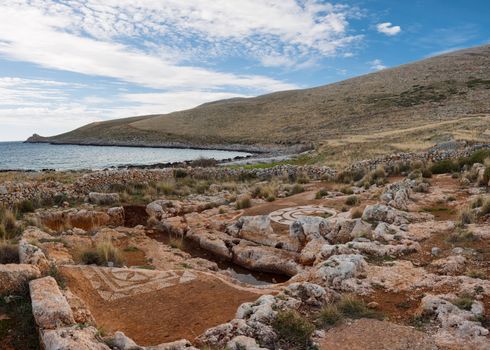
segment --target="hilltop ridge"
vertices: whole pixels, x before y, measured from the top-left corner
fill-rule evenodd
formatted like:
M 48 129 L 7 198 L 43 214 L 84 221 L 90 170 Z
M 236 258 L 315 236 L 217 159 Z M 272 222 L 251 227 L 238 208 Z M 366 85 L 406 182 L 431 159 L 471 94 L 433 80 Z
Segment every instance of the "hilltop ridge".
M 362 149 L 371 156 L 399 150 L 409 151 L 441 141 L 460 139 L 475 141 L 487 139 L 489 126 L 487 115 L 490 111 L 490 45 L 457 51 L 315 88 L 277 92 L 252 98 L 235 98 L 206 103 L 192 109 L 165 114 L 132 117 L 90 124 L 66 133 L 50 137 L 32 136 L 27 142 L 41 142 L 110 145 L 164 146 L 256 150 L 276 149 L 301 144 L 300 150 L 313 145 L 324 159 L 330 158 L 326 149 L 347 152 L 350 160 L 358 158 L 353 152 Z M 379 143 L 375 148 L 365 144 L 372 141 Z M 345 144 L 354 145 L 349 151 L 344 148 Z

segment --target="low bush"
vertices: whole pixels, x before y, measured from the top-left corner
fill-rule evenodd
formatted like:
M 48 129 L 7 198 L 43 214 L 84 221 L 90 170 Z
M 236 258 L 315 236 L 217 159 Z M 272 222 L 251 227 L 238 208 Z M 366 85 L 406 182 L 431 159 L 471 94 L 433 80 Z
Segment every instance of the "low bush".
M 320 326 L 325 327 L 332 326 L 336 324 L 342 320 L 343 319 L 343 315 L 340 311 L 335 304 L 330 304 L 324 307 L 323 307 L 318 316 L 317 320 L 320 325 Z
M 474 234 L 474 233 L 468 230 L 464 229 L 458 229 L 458 230 L 450 235 L 446 240 L 450 243 L 461 243 L 475 241 L 478 239 Z
M 473 303 L 473 299 L 472 297 L 467 295 L 463 295 L 463 296 L 455 298 L 456 299 L 451 300 L 451 303 L 459 308 L 463 310 L 471 310 L 472 305 Z
M 310 348 L 311 344 L 311 337 L 316 327 L 299 313 L 293 310 L 287 310 L 285 311 L 279 311 L 275 319 L 272 323 L 273 328 L 277 334 L 280 345 L 290 349 L 305 350 Z
M 81 253 L 80 260 L 87 265 L 92 264 L 107 266 L 109 262 L 112 262 L 114 266 L 123 266 L 124 262 L 122 255 L 119 249 L 113 246 L 113 244 L 109 241 L 104 241 L 97 244 L 94 248 L 90 248 L 85 250 Z
M 364 301 L 361 300 L 350 294 L 346 294 L 341 296 L 340 300 L 336 304 L 340 312 L 345 316 L 353 319 L 364 318 L 369 318 L 382 319 L 383 315 L 380 313 L 367 307 Z
M 191 160 L 190 166 L 195 167 L 215 167 L 218 165 L 218 161 L 217 160 L 212 158 L 207 158 L 201 157 L 192 161 Z
M 474 222 L 475 218 L 474 214 L 471 208 L 467 207 L 462 209 L 461 208 L 459 215 L 459 224 L 464 227 L 465 226 Z
M 442 160 L 433 164 L 430 169 L 430 171 L 434 174 L 442 174 L 455 172 L 459 172 L 460 168 L 458 164 L 452 160 L 448 159 L 446 160 Z
M 423 168 L 422 171 L 422 177 L 425 178 L 430 178 L 432 177 L 432 173 L 430 169 L 426 168 Z
M 490 181 L 490 166 L 486 166 L 486 167 L 483 174 L 482 183 L 480 185 L 484 186 L 488 186 L 488 185 Z
M 0 264 L 6 264 L 19 263 L 19 259 L 18 246 L 16 245 L 10 244 L 6 242 L 2 242 L 4 243 L 0 243 Z
M 323 188 L 318 191 L 317 192 L 315 196 L 316 199 L 321 199 L 326 196 L 328 195 L 328 190 L 327 190 Z
M 473 278 L 484 279 L 488 279 L 488 277 L 487 273 L 483 270 L 470 270 L 466 272 L 466 275 Z
M 473 152 L 469 157 L 461 158 L 459 159 L 459 163 L 461 166 L 468 165 L 466 166 L 471 166 L 476 163 L 482 163 L 482 165 L 485 161 L 485 159 L 490 157 L 490 149 L 483 149 Z
M 174 177 L 178 179 L 179 178 L 184 178 L 188 176 L 188 175 L 187 171 L 186 171 L 182 169 L 175 169 L 174 172 Z
M 100 262 L 99 256 L 96 250 L 91 249 L 87 249 L 82 252 L 80 256 L 80 259 L 84 264 L 89 265 L 95 264 L 96 265 L 101 265 L 101 260 Z
M 359 203 L 359 198 L 357 196 L 353 195 L 350 196 L 346 199 L 345 204 L 351 206 L 355 205 Z
M 490 214 L 490 197 L 488 197 L 484 200 L 483 200 L 479 213 L 480 216 L 484 216 Z
M 61 289 L 66 289 L 66 280 L 59 270 L 55 264 L 51 264 L 49 269 L 48 271 L 48 275 L 54 278 Z
M 178 249 L 183 250 L 183 248 L 184 242 L 183 237 L 170 237 L 169 241 L 169 245 L 170 247 Z
M 288 195 L 293 195 L 298 194 L 304 192 L 304 187 L 302 185 L 298 184 L 294 184 L 293 186 L 289 187 L 288 191 Z
M 16 205 L 16 208 L 20 215 L 27 213 L 34 212 L 35 208 L 33 201 L 29 200 L 24 200 L 22 201 Z
M 11 210 L 4 208 L 0 208 L 0 239 L 4 240 L 8 240 L 13 238 L 21 233 L 22 228 L 18 224 L 15 216 Z
M 470 206 L 470 207 L 474 209 L 482 206 L 484 201 L 484 198 L 481 196 L 478 197 L 471 201 Z
M 339 191 L 347 195 L 351 195 L 353 194 L 353 190 L 352 187 L 344 187 Z
M 251 201 L 250 197 L 246 196 L 238 199 L 237 198 L 236 205 L 236 209 L 243 209 L 250 208 L 252 204 Z

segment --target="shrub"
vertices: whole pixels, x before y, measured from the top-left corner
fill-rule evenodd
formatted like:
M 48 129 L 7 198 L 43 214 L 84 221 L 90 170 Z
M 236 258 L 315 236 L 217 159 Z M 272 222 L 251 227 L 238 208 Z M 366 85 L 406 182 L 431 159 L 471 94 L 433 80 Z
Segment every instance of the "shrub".
M 98 253 L 95 250 L 91 249 L 86 249 L 88 250 L 84 250 L 81 254 L 80 259 L 84 264 L 90 265 L 94 264 L 99 265 L 101 264 Z
M 412 180 L 417 179 L 421 177 L 422 177 L 422 173 L 421 170 L 418 169 L 413 171 L 408 174 L 408 178 Z
M 423 168 L 422 171 L 422 177 L 425 178 L 430 178 L 432 177 L 432 173 L 430 169 L 426 168 Z
M 304 192 L 304 187 L 302 185 L 298 184 L 295 184 L 289 188 L 288 193 L 290 195 L 298 194 Z
M 347 317 L 355 319 L 360 318 L 371 318 L 382 319 L 382 315 L 378 312 L 367 307 L 364 301 L 361 300 L 350 294 L 344 294 L 340 299 L 337 304 L 338 309 Z
M 465 296 L 458 297 L 452 300 L 451 301 L 452 304 L 463 310 L 471 310 L 471 307 L 473 303 L 473 299 L 469 296 L 467 295 L 463 295 Z
M 487 279 L 488 278 L 487 273 L 483 270 L 470 270 L 466 272 L 466 275 L 473 278 L 483 279 Z
M 481 163 L 483 164 L 486 158 L 490 157 L 490 150 L 488 149 L 482 149 L 474 152 L 468 157 L 463 158 L 459 159 L 459 163 L 461 166 L 466 165 L 470 166 L 476 163 Z
M 183 250 L 184 240 L 183 242 L 183 237 L 170 237 L 169 241 L 169 245 L 170 247 L 178 249 Z
M 281 345 L 287 347 L 300 350 L 307 349 L 310 347 L 311 342 L 310 338 L 315 329 L 314 325 L 302 316 L 297 311 L 291 310 L 284 311 L 279 311 L 275 319 L 271 325 L 277 334 Z
M 483 176 L 483 177 L 481 185 L 485 186 L 489 186 L 488 185 L 490 181 L 490 166 L 487 166 L 484 171 Z
M 236 204 L 236 209 L 241 209 L 250 208 L 251 206 L 251 201 L 250 197 L 246 196 L 239 199 L 237 199 Z
M 315 196 L 316 199 L 322 199 L 323 197 L 328 195 L 328 190 L 327 190 L 323 188 L 318 191 L 317 192 Z
M 446 240 L 450 243 L 456 243 L 467 242 L 476 241 L 477 239 L 473 232 L 463 229 L 458 229 L 455 233 L 451 234 Z
M 490 197 L 487 197 L 483 202 L 480 209 L 479 214 L 480 216 L 484 216 L 485 215 L 490 214 Z
M 475 218 L 473 212 L 471 208 L 467 207 L 467 208 L 462 209 L 459 214 L 459 221 L 461 226 L 465 226 L 469 224 L 473 223 Z
M 156 184 L 157 193 L 160 194 L 168 195 L 172 195 L 176 194 L 176 186 L 174 182 L 166 181 L 168 182 L 160 182 Z
M 359 198 L 357 196 L 353 195 L 350 196 L 346 199 L 345 204 L 351 206 L 355 205 L 359 203 Z
M 445 160 L 442 160 L 433 164 L 430 169 L 430 171 L 434 174 L 443 174 L 447 173 L 458 172 L 460 169 L 458 164 L 453 161 L 449 159 Z
M 118 248 L 114 247 L 110 241 L 104 241 L 97 244 L 95 248 L 92 248 L 84 250 L 81 255 L 81 261 L 86 264 L 91 264 L 102 265 L 107 266 L 108 262 L 112 262 L 116 266 L 122 266 L 124 263 L 121 252 Z
M 123 260 L 119 249 L 113 246 L 113 244 L 109 241 L 105 241 L 97 244 L 96 246 L 96 250 L 102 263 L 105 265 L 109 262 L 113 262 L 114 266 L 123 266 Z
M 35 209 L 34 206 L 33 202 L 30 200 L 24 200 L 19 203 L 18 203 L 16 207 L 17 211 L 21 214 L 29 213 L 30 212 L 34 212 Z
M 18 234 L 19 234 L 22 229 L 17 223 L 15 216 L 10 210 L 4 208 L 0 208 L 0 238 L 4 240 L 12 239 Z
M 207 158 L 201 157 L 199 158 L 194 160 L 189 164 L 193 167 L 213 167 L 217 166 L 218 162 L 218 161 L 212 158 Z
M 350 187 L 343 187 L 340 191 L 345 194 L 349 195 L 353 194 L 353 189 Z
M 310 182 L 310 180 L 308 176 L 307 175 L 303 175 L 299 177 L 298 176 L 297 183 L 302 184 L 306 184 Z
M 319 314 L 317 319 L 321 326 L 325 327 L 334 325 L 341 321 L 343 317 L 343 315 L 339 310 L 335 304 L 330 304 L 324 307 L 323 307 Z
M 484 198 L 480 196 L 475 199 L 471 201 L 470 206 L 470 207 L 474 209 L 475 208 L 481 207 L 483 205 L 484 199 Z
M 275 201 L 276 197 L 273 195 L 269 195 L 268 197 L 267 195 L 266 201 L 271 202 Z
M 59 271 L 59 270 L 55 264 L 51 264 L 49 269 L 48 271 L 48 275 L 54 278 L 61 289 L 66 289 L 66 281 L 64 277 Z
M 186 171 L 182 169 L 175 169 L 174 172 L 174 177 L 177 178 L 184 178 L 188 176 L 188 175 L 187 171 Z
M 4 242 L 5 243 L 0 243 L 0 264 L 4 264 L 19 263 L 19 261 L 18 246 Z

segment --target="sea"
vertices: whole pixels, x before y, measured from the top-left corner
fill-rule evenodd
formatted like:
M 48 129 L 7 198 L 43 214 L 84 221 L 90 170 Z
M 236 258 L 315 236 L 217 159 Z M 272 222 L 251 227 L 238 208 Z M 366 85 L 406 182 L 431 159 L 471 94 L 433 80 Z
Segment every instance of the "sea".
M 44 143 L 0 142 L 0 170 L 32 170 L 36 171 L 45 169 L 62 170 L 96 170 L 114 167 L 121 167 L 131 165 L 137 166 L 191 161 L 200 158 L 212 158 L 220 160 L 249 156 L 249 153 L 233 151 L 163 148 L 137 147 L 95 146 L 67 145 L 56 145 Z

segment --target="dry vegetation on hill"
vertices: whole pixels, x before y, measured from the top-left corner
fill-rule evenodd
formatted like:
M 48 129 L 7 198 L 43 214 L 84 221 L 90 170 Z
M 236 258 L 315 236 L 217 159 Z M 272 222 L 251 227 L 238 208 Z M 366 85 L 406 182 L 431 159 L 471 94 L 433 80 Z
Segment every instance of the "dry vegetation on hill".
M 246 145 L 259 144 L 263 145 L 270 144 L 290 145 L 302 143 L 313 144 L 321 151 L 313 161 L 334 164 L 398 150 L 415 150 L 437 142 L 455 138 L 478 141 L 489 138 L 490 121 L 487 115 L 490 111 L 490 46 L 487 45 L 446 54 L 332 84 L 310 89 L 279 92 L 248 99 L 232 99 L 208 103 L 189 110 L 162 115 L 144 116 L 90 124 L 71 132 L 49 138 L 37 138 L 33 140 L 63 143 L 121 144 L 146 145 L 166 145 L 177 142 L 186 145 L 201 146 L 239 144 Z

